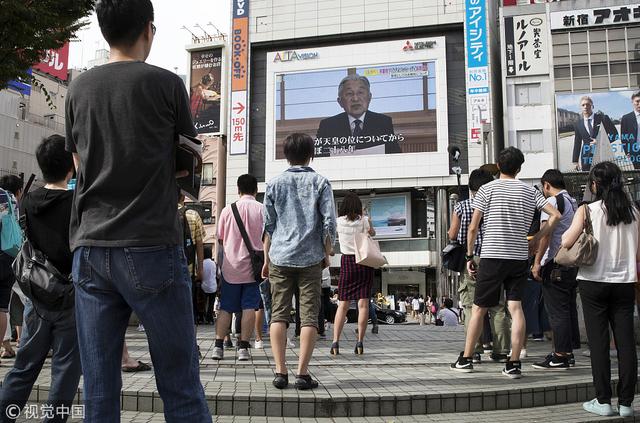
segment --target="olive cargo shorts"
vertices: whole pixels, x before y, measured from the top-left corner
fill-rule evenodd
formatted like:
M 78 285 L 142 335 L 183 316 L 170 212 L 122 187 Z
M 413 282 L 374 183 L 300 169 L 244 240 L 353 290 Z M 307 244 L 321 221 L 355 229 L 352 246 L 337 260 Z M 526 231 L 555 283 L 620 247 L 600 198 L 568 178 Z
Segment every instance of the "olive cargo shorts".
M 299 289 L 298 306 L 300 310 L 301 327 L 309 326 L 318 327 L 318 318 L 321 296 L 322 261 L 318 264 L 303 268 L 285 267 L 269 264 L 269 278 L 271 286 L 272 306 L 271 322 L 284 322 L 289 323 L 292 306 L 292 298 L 297 288 Z

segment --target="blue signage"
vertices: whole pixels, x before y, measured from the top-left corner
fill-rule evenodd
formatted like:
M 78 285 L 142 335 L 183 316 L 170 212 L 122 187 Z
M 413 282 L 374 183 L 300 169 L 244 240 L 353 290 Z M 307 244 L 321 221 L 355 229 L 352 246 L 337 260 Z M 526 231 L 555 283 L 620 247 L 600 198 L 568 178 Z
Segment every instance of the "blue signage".
M 465 17 L 467 68 L 487 66 L 488 62 L 487 30 L 486 5 L 486 0 L 465 0 Z
M 23 95 L 30 96 L 31 90 L 31 84 L 20 80 L 12 80 L 7 83 L 7 88 L 11 89 L 18 92 Z M 29 67 L 27 74 L 31 75 L 33 70 Z
M 249 0 L 233 0 L 233 18 L 248 18 L 249 14 Z

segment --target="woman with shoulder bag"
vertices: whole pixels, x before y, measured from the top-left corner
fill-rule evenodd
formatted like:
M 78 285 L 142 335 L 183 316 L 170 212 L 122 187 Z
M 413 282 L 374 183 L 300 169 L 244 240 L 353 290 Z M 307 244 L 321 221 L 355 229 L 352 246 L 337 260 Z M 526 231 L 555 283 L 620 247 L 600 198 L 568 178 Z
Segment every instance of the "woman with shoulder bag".
M 611 162 L 600 162 L 592 168 L 589 175 L 588 187 L 595 196 L 596 201 L 577 209 L 571 227 L 562 235 L 562 247 L 571 248 L 581 235 L 584 229 L 591 223 L 593 236 L 597 241 L 597 255 L 592 265 L 580 265 L 577 277 L 582 302 L 587 335 L 591 353 L 592 374 L 597 398 L 583 404 L 584 410 L 603 416 L 617 414 L 611 404 L 611 365 L 609 353 L 609 327 L 612 328 L 618 355 L 619 379 L 617 389 L 620 416 L 626 417 L 634 415 L 632 406 L 637 380 L 637 360 L 634 333 L 634 284 L 637 279 L 637 263 L 640 259 L 639 236 L 639 220 L 640 214 L 624 190 L 622 174 L 618 166 Z
M 368 232 L 371 236 L 375 236 L 375 231 L 371 226 L 369 218 L 363 215 L 363 210 L 361 201 L 355 193 L 350 192 L 344 198 L 339 211 L 339 216 L 337 220 L 337 228 L 340 250 L 342 254 L 338 292 L 339 303 L 335 318 L 333 341 L 330 352 L 333 356 L 339 354 L 339 341 L 346 318 L 351 300 L 358 300 L 358 340 L 354 352 L 359 355 L 364 354 L 363 339 L 366 331 L 369 314 L 369 300 L 373 283 L 374 268 L 357 264 L 355 256 L 355 237 L 357 233 Z

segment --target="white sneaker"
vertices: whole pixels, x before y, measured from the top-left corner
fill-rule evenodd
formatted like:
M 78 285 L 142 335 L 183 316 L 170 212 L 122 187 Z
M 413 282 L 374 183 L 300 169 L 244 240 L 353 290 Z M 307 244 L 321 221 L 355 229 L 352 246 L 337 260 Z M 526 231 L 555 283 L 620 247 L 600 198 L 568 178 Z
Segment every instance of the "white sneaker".
M 242 348 L 238 349 L 238 360 L 241 361 L 248 361 L 250 358 L 250 354 L 247 348 Z
M 527 357 L 527 350 L 524 348 L 522 348 L 520 354 L 520 356 L 518 360 L 521 360 Z M 509 356 L 512 359 L 510 360 L 514 360 L 513 356 L 512 358 L 512 352 L 510 349 Z
M 219 347 L 214 347 L 212 356 L 211 358 L 215 360 L 222 360 L 224 356 L 224 349 Z
M 295 342 L 289 338 L 287 338 L 287 347 L 291 348 L 295 348 L 296 346 Z
M 263 341 L 261 340 L 255 340 L 254 344 L 254 348 L 257 349 L 262 349 L 264 348 Z
M 137 330 L 139 332 L 145 332 L 145 329 L 142 323 L 139 323 Z
M 634 411 L 632 407 L 621 405 L 619 404 L 618 408 L 619 410 L 619 415 L 622 417 L 631 417 L 634 415 Z
M 600 404 L 597 399 L 593 399 L 593 400 L 583 403 L 583 409 L 588 412 L 602 416 L 611 416 L 615 415 L 615 412 L 610 404 Z

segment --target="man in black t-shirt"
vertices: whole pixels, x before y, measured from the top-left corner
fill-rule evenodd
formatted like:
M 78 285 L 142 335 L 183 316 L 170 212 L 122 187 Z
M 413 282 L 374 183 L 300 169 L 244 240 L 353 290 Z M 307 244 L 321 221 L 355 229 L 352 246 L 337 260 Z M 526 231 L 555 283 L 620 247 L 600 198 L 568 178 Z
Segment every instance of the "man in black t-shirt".
M 182 80 L 172 72 L 146 64 L 156 30 L 151 0 L 100 0 L 95 9 L 103 36 L 110 45 L 110 62 L 83 73 L 70 85 L 66 105 L 67 149 L 73 153 L 78 172 L 77 185 L 71 216 L 70 243 L 74 255 L 73 276 L 76 287 L 76 307 L 82 318 L 78 322 L 78 335 L 83 366 L 85 422 L 119 421 L 121 376 L 120 363 L 124 335 L 130 314 L 134 311 L 144 325 L 147 334 L 159 392 L 163 401 L 165 419 L 169 422 L 211 422 L 200 381 L 189 277 L 182 242 L 182 232 L 177 213 L 177 188 L 175 178 L 175 142 L 178 134 L 197 135 L 190 116 L 188 97 Z
M 31 390 L 39 375 L 48 353 L 53 348 L 51 366 L 52 381 L 47 403 L 56 415 L 55 421 L 66 421 L 66 416 L 60 410 L 69 409 L 76 394 L 81 372 L 81 367 L 76 334 L 76 325 L 73 303 L 59 311 L 47 310 L 38 303 L 29 299 L 25 303 L 25 315 L 21 343 L 14 366 L 5 376 L 0 393 L 0 421 L 16 421 L 10 417 L 18 406 L 18 411 L 24 407 L 30 395 Z M 36 151 L 37 161 L 47 185 L 27 194 L 22 201 L 22 209 L 27 221 L 27 235 L 33 246 L 43 252 L 50 262 L 63 274 L 68 275 L 71 271 L 73 257 L 68 243 L 69 223 L 73 193 L 67 190 L 67 184 L 73 173 L 73 163 L 71 154 L 65 150 L 65 139 L 57 134 L 42 141 Z

